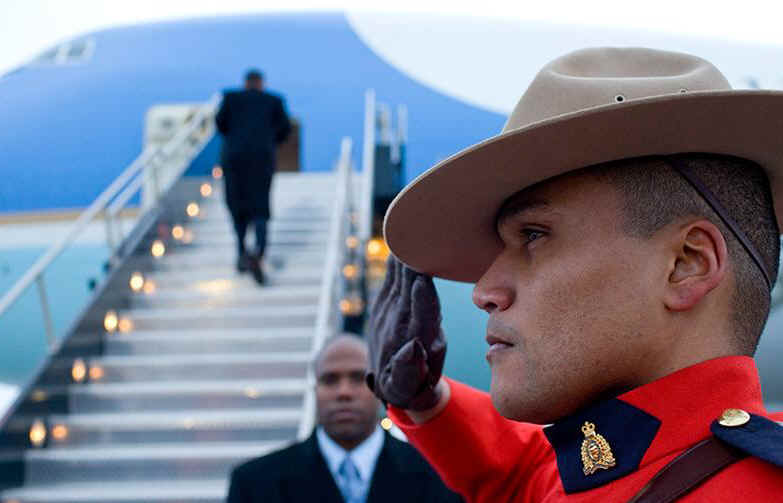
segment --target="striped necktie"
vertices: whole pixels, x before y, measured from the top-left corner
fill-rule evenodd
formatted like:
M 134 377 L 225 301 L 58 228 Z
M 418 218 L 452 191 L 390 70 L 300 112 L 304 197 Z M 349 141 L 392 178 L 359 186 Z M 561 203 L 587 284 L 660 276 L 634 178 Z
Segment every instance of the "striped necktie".
M 365 503 L 363 484 L 357 468 L 351 459 L 347 454 L 338 470 L 340 482 L 340 489 L 346 503 Z

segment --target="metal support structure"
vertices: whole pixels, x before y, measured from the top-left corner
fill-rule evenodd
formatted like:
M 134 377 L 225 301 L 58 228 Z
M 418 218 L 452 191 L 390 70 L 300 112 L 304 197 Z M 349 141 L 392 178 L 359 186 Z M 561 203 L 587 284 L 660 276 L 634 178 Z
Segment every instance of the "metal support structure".
M 46 291 L 43 275 L 42 273 L 36 277 L 36 281 L 45 327 L 45 332 L 47 341 L 49 348 L 53 347 L 56 341 L 53 321 Z

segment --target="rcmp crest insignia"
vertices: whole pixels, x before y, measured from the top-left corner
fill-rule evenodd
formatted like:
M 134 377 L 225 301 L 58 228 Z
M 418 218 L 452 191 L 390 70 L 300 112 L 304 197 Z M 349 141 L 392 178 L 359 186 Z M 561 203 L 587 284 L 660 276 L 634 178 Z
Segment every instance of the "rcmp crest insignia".
M 585 422 L 581 429 L 585 437 L 581 446 L 581 456 L 583 464 L 583 471 L 585 475 L 590 475 L 601 469 L 608 469 L 616 465 L 616 461 L 612 452 L 610 445 L 602 435 L 596 433 L 594 424 L 589 422 Z

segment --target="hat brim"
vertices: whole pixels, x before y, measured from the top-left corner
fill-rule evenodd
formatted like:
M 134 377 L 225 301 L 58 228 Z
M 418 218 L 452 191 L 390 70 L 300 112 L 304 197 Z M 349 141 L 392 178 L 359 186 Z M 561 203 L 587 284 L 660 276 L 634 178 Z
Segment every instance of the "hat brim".
M 415 179 L 392 202 L 385 217 L 384 234 L 392 254 L 417 271 L 441 278 L 465 282 L 477 282 L 503 247 L 496 232 L 495 219 L 503 202 L 518 191 L 544 180 L 587 166 L 626 158 L 694 152 L 731 155 L 755 161 L 765 169 L 770 179 L 778 222 L 783 222 L 783 91 L 742 91 L 698 92 L 649 98 L 608 105 L 563 115 L 493 137 L 466 149 L 441 162 Z

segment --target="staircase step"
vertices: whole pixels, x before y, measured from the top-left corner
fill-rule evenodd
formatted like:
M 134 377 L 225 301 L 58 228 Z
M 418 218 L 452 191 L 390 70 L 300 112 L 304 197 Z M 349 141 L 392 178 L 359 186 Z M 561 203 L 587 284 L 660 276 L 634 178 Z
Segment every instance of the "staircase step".
M 134 444 L 93 447 L 68 447 L 27 451 L 25 455 L 27 484 L 124 481 L 135 480 L 145 484 L 149 481 L 159 481 L 227 478 L 233 466 L 247 459 L 263 455 L 285 445 L 285 440 L 264 442 L 237 442 L 189 444 L 174 443 L 170 444 L 138 445 Z
M 210 480 L 201 479 L 151 482 L 145 481 L 142 485 L 138 481 L 122 482 L 102 481 L 94 483 L 50 484 L 28 487 L 0 492 L 0 496 L 4 502 L 35 503 L 180 503 L 221 503 L 225 501 L 228 489 L 227 477 Z
M 223 266 L 219 267 L 208 267 L 204 266 L 190 271 L 171 271 L 151 272 L 147 274 L 145 278 L 152 280 L 157 287 L 168 289 L 187 288 L 186 292 L 192 292 L 216 295 L 221 295 L 235 289 L 242 289 L 254 291 L 262 290 L 267 287 L 300 286 L 320 286 L 323 274 L 323 267 L 287 267 L 281 270 L 273 267 L 265 267 L 266 282 L 261 290 L 249 274 L 241 275 L 234 269 Z M 271 290 L 268 295 L 273 296 L 276 290 Z
M 187 249 L 197 246 L 235 246 L 236 240 L 234 232 L 229 223 L 224 226 L 211 226 L 207 229 L 194 226 L 185 226 L 192 234 L 192 242 L 188 244 L 170 241 L 176 249 Z M 327 242 L 329 237 L 328 229 L 322 228 L 308 232 L 298 231 L 290 232 L 272 231 L 267 234 L 267 242 L 268 246 L 323 244 Z M 153 236 L 143 241 L 141 246 L 148 249 L 157 237 Z M 246 236 L 246 244 L 254 243 L 254 236 L 251 228 Z
M 293 330 L 291 334 L 286 334 L 285 329 L 279 329 L 280 335 L 259 335 L 260 331 L 242 329 L 218 333 L 211 331 L 173 332 L 145 332 L 141 331 L 123 334 L 113 334 L 105 339 L 104 344 L 106 355 L 132 355 L 177 353 L 182 354 L 251 353 L 307 352 L 312 346 L 312 329 Z
M 131 412 L 154 411 L 175 411 L 199 409 L 220 409 L 277 408 L 284 407 L 301 408 L 304 394 L 308 388 L 305 379 L 267 379 L 265 380 L 199 381 L 182 381 L 126 383 L 91 383 L 83 386 L 73 385 L 65 389 L 44 389 L 50 397 L 60 393 L 67 393 L 70 412 L 79 414 L 126 411 Z
M 147 253 L 135 256 L 131 259 L 138 270 L 156 271 L 171 270 L 176 270 L 180 271 L 209 266 L 224 266 L 230 268 L 234 268 L 236 264 L 236 251 L 232 249 L 231 251 L 224 250 L 219 253 L 201 248 L 198 248 L 186 254 L 168 254 L 156 260 Z M 291 250 L 269 249 L 265 255 L 264 259 L 281 267 L 324 265 L 325 251 L 308 249 Z
M 109 356 L 89 359 L 86 363 L 91 370 L 91 375 L 101 375 L 92 378 L 92 382 L 110 382 L 184 380 L 219 380 L 285 378 L 304 378 L 310 359 L 309 352 L 280 354 L 254 353 L 243 354 L 169 355 Z M 53 362 L 42 377 L 42 385 L 60 384 L 71 381 L 70 375 L 73 359 L 65 358 Z
M 331 206 L 301 206 L 292 205 L 283 207 L 273 207 L 272 212 L 273 218 L 286 222 L 308 222 L 319 221 L 323 223 L 328 222 L 332 210 Z M 183 205 L 183 217 L 188 218 L 186 222 L 196 222 L 231 221 L 231 216 L 229 211 L 223 206 L 205 207 L 200 206 L 200 210 L 197 216 L 189 218 L 185 214 L 185 205 Z
M 216 272 L 216 277 L 231 278 L 222 282 L 216 282 L 210 285 L 204 285 L 200 288 L 187 290 L 177 287 L 173 287 L 166 282 L 158 283 L 154 292 L 133 294 L 131 304 L 133 308 L 190 306 L 194 308 L 213 307 L 235 307 L 264 306 L 309 305 L 318 303 L 320 292 L 320 285 L 265 285 L 261 289 L 249 277 L 247 281 L 237 281 L 237 273 L 226 267 L 209 268 Z
M 296 407 L 219 409 L 198 409 L 178 411 L 156 411 L 134 412 L 125 411 L 84 413 L 65 415 L 46 415 L 50 435 L 47 449 L 59 449 L 67 447 L 108 446 L 117 445 L 145 445 L 152 446 L 162 443 L 169 445 L 179 444 L 184 446 L 218 442 L 287 441 L 295 438 L 301 420 L 302 406 Z M 42 416 L 29 415 L 16 418 L 9 425 L 9 432 L 24 438 L 33 420 Z M 59 433 L 55 439 L 54 431 Z
M 308 233 L 304 232 L 276 233 L 272 232 L 267 238 L 267 246 L 272 247 L 276 246 L 289 245 L 309 246 L 310 245 L 323 245 L 327 242 L 329 237 L 327 232 L 318 232 Z M 193 246 L 214 246 L 223 247 L 236 245 L 236 238 L 233 232 L 222 232 L 208 233 L 201 229 L 193 229 Z M 251 236 L 252 232 L 248 232 L 245 243 L 249 245 L 255 242 L 255 236 Z M 178 248 L 188 245 L 179 244 Z
M 120 311 L 120 317 L 130 319 L 134 327 L 140 330 L 153 329 L 158 330 L 162 329 L 213 328 L 271 328 L 280 326 L 291 327 L 302 327 L 314 325 L 317 312 L 317 305 L 303 306 L 268 306 L 246 307 L 217 307 L 206 309 L 194 310 L 182 307 L 166 308 L 143 308 Z
M 292 236 L 328 233 L 328 226 L 323 226 L 324 222 L 329 222 L 328 218 L 319 219 L 317 222 L 311 222 L 300 220 L 282 220 L 273 218 L 268 221 L 267 226 L 268 232 L 272 234 L 277 233 L 282 233 Z M 185 224 L 185 227 L 193 230 L 196 235 L 203 236 L 214 234 L 224 234 L 233 235 L 233 228 L 230 220 L 216 220 L 206 221 L 195 221 L 189 224 Z

